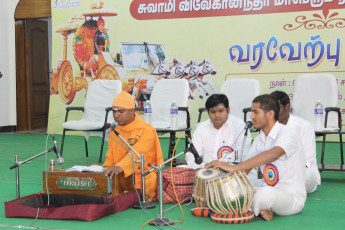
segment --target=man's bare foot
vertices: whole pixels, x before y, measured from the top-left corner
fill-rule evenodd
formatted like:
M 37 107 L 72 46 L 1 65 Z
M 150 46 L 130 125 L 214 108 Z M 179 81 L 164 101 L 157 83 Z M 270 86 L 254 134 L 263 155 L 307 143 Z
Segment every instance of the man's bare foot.
M 269 221 L 273 219 L 273 216 L 274 214 L 272 210 L 261 210 L 260 213 L 261 216 L 264 220 Z

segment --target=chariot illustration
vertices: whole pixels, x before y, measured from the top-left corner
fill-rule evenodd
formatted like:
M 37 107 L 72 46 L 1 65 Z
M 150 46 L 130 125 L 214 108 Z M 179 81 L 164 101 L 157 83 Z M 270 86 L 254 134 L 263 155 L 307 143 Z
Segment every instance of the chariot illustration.
M 55 32 L 60 33 L 63 39 L 63 58 L 58 60 L 56 67 L 52 71 L 51 88 L 50 95 L 58 95 L 62 103 L 68 105 L 72 103 L 77 92 L 83 89 L 87 90 L 89 83 L 94 80 L 98 79 L 121 80 L 123 85 L 123 89 L 132 94 L 135 99 L 138 106 L 142 106 L 142 102 L 148 99 L 156 82 L 164 78 L 186 78 L 190 83 L 190 98 L 194 99 L 193 90 L 198 89 L 200 99 L 209 94 L 205 85 L 209 85 L 213 92 L 217 92 L 209 79 L 203 79 L 206 74 L 215 74 L 216 72 L 210 62 L 204 60 L 198 64 L 194 61 L 184 66 L 181 61 L 174 59 L 172 63 L 168 64 L 163 43 L 157 42 L 120 42 L 120 52 L 111 50 L 111 44 L 108 31 L 105 21 L 106 17 L 114 17 L 119 14 L 115 9 L 104 8 L 104 2 L 100 1 L 91 3 L 90 7 L 79 16 L 74 16 L 56 28 Z M 68 38 L 72 33 L 72 47 L 68 47 Z M 68 48 L 72 49 L 73 54 L 73 58 L 68 58 Z M 185 71 L 191 69 L 193 66 L 193 71 Z

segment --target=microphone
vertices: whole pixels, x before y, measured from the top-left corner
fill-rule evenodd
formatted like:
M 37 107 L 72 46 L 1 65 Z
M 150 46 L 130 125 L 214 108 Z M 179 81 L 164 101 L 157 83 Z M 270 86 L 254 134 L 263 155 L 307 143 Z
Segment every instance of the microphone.
M 244 136 L 247 136 L 248 130 L 249 129 L 253 126 L 253 123 L 251 121 L 247 121 L 245 125 L 245 132 Z
M 55 152 L 57 156 L 57 161 L 59 165 L 60 163 L 60 165 L 64 163 L 64 160 L 61 155 L 58 148 L 57 143 L 57 142 L 54 136 L 52 136 L 54 145 L 54 152 Z
M 110 133 L 115 130 L 115 129 L 117 126 L 117 124 L 115 123 L 113 123 L 110 128 L 108 132 L 109 133 Z
M 118 137 L 119 135 L 119 133 L 114 129 L 119 125 L 117 123 L 113 123 L 111 126 L 109 132 L 108 130 L 109 135 L 113 130 Z
M 250 121 L 247 121 L 245 127 L 247 129 L 251 128 L 253 125 L 254 124 Z
M 190 146 L 190 150 L 193 155 L 194 155 L 196 165 L 197 164 L 201 164 L 203 160 L 202 159 L 199 155 L 192 142 L 190 138 L 188 137 L 186 138 Z

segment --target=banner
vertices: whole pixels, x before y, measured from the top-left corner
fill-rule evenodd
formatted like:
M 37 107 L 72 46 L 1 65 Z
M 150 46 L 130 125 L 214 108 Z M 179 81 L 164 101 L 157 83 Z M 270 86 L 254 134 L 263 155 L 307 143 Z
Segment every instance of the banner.
M 293 101 L 294 79 L 301 74 L 327 72 L 337 77 L 339 106 L 345 115 L 345 99 L 344 52 L 341 46 L 345 39 L 345 0 L 339 0 L 132 0 L 102 1 L 74 0 L 51 1 L 52 6 L 53 52 L 52 57 L 53 69 L 51 83 L 51 91 L 48 133 L 62 133 L 62 125 L 65 116 L 66 106 L 83 106 L 88 86 L 94 79 L 120 79 L 123 83 L 123 88 L 133 95 L 138 106 L 142 106 L 142 102 L 148 99 L 156 82 L 164 78 L 185 78 L 189 80 L 190 88 L 189 104 L 193 130 L 197 121 L 198 108 L 203 107 L 208 96 L 218 92 L 223 82 L 231 78 L 254 78 L 259 80 L 261 85 L 261 93 L 269 93 L 275 90 L 287 91 Z M 81 113 L 70 114 L 70 119 L 81 119 Z
M 178 18 L 208 17 L 223 16 L 246 15 L 259 14 L 278 13 L 293 12 L 335 9 L 341 8 L 345 8 L 345 1 L 343 0 L 336 1 L 332 0 L 270 0 L 192 0 L 133 0 L 130 9 L 131 13 L 133 17 L 140 20 L 155 19 Z

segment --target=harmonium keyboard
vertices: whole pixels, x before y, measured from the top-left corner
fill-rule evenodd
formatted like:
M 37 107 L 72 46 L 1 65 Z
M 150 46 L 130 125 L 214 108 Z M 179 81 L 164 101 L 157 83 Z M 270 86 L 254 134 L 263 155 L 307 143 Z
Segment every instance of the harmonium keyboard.
M 43 193 L 47 193 L 47 187 L 50 194 L 77 194 L 81 195 L 102 196 L 109 196 L 116 197 L 126 193 L 134 191 L 132 176 L 125 178 L 123 172 L 112 176 L 112 177 L 105 176 L 104 173 L 96 172 L 66 172 L 62 169 L 58 169 L 53 171 L 43 172 Z

